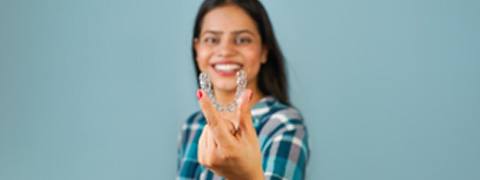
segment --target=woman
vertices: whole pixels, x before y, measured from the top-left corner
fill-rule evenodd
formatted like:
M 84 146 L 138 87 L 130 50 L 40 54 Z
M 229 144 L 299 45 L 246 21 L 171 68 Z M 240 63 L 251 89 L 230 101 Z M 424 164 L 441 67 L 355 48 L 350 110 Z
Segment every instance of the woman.
M 196 18 L 194 29 L 192 50 L 197 76 L 202 72 L 208 75 L 213 87 L 213 94 L 201 89 L 197 90 L 197 95 L 201 110 L 190 116 L 181 131 L 178 153 L 178 170 L 177 179 L 240 179 L 244 180 L 269 179 L 304 179 L 306 166 L 309 155 L 307 131 L 299 112 L 290 106 L 287 89 L 287 82 L 284 64 L 284 58 L 275 38 L 270 21 L 264 8 L 258 0 L 205 0 L 201 6 Z M 241 71 L 245 73 L 247 82 L 246 89 L 236 97 L 237 82 L 236 75 Z M 232 112 L 217 109 L 218 104 L 224 105 L 232 102 L 238 102 Z

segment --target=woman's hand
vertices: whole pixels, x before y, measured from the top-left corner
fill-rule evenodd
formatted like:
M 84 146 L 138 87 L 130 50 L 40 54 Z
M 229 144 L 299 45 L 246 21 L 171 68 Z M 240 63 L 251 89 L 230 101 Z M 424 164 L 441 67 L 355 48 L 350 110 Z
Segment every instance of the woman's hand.
M 252 95 L 252 91 L 247 89 L 241 94 L 239 105 L 236 110 L 230 117 L 226 114 L 217 112 L 213 106 L 210 100 L 203 91 L 198 90 L 197 94 L 201 109 L 207 121 L 207 125 L 204 128 L 201 136 L 199 140 L 198 154 L 198 159 L 201 164 L 211 170 L 216 174 L 224 177 L 230 180 L 241 179 L 248 179 L 250 180 L 263 179 L 263 175 L 261 159 L 261 152 L 255 129 L 252 122 L 250 102 Z

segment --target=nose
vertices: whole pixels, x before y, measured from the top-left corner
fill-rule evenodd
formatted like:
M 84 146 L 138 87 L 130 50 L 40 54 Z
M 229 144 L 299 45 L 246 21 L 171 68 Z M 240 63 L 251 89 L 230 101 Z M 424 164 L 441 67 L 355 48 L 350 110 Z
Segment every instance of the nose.
M 233 42 L 227 41 L 222 41 L 218 47 L 217 52 L 218 56 L 223 57 L 227 57 L 235 55 L 236 51 L 235 44 Z

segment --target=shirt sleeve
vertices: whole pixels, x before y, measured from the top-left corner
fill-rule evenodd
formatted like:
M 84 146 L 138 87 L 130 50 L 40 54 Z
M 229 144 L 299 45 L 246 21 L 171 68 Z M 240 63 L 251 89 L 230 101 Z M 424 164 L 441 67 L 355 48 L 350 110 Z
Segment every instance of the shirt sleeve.
M 186 148 L 191 141 L 190 138 L 191 133 L 195 133 L 196 128 L 195 130 L 194 128 L 196 123 L 195 122 L 198 118 L 199 113 L 195 113 L 191 115 L 190 115 L 187 119 L 183 124 L 177 138 L 177 173 L 181 173 L 179 171 L 182 165 L 186 155 L 185 152 Z
M 284 123 L 282 128 L 275 133 L 265 147 L 263 151 L 263 166 L 265 179 L 274 180 L 300 180 L 305 178 L 305 170 L 309 155 L 308 140 L 306 128 L 302 123 L 298 124 L 294 124 Z
M 184 128 L 186 125 L 187 124 L 183 124 L 181 129 L 177 137 L 177 174 L 179 170 L 181 165 L 182 161 L 181 161 L 184 155 L 183 156 L 184 152 L 183 143 L 185 140 L 184 138 L 186 137 Z

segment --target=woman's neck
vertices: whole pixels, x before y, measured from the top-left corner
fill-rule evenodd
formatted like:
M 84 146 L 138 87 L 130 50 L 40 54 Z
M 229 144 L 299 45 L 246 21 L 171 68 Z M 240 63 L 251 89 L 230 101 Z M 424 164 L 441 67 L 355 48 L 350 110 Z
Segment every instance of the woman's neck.
M 214 88 L 215 94 L 215 96 L 218 102 L 223 105 L 229 104 L 235 100 L 235 95 L 236 91 L 226 91 L 215 89 Z M 257 87 L 248 87 L 247 85 L 247 88 L 252 90 L 253 96 L 251 101 L 250 102 L 250 107 L 252 107 L 264 96 L 261 92 Z

